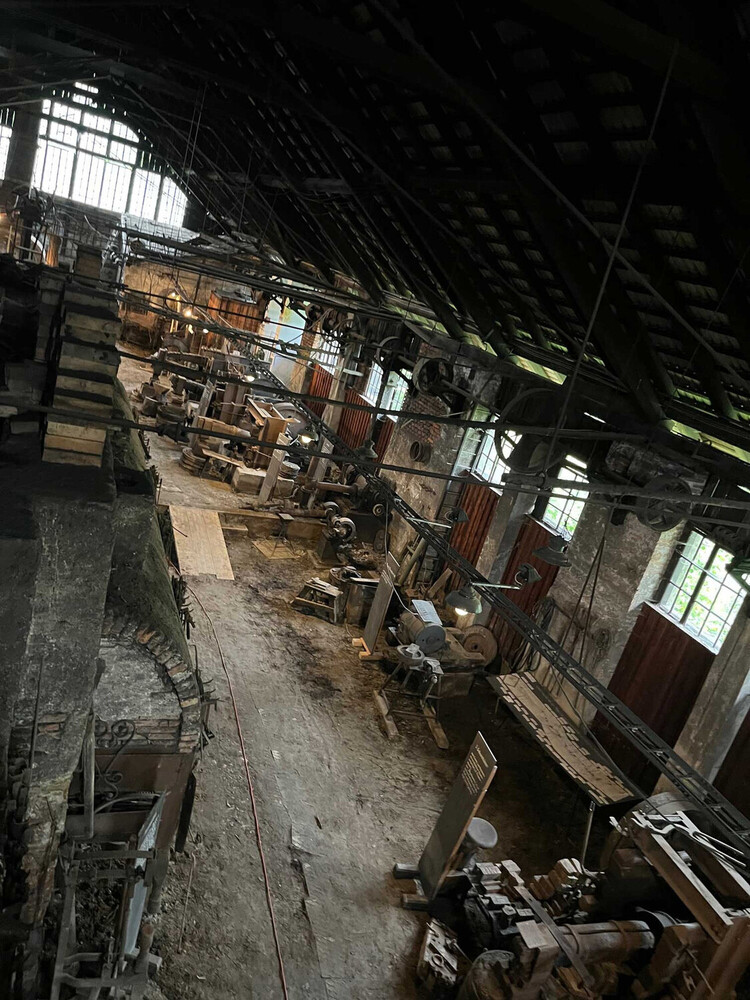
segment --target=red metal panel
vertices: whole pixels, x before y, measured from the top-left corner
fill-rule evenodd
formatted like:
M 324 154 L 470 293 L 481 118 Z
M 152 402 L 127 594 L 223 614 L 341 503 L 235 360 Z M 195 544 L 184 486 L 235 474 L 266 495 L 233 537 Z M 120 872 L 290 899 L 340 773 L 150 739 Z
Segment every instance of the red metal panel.
M 338 431 L 339 435 L 348 447 L 355 449 L 361 446 L 369 437 L 371 419 L 372 415 L 368 412 L 360 410 L 350 410 L 344 409 L 341 418 Z M 369 405 L 367 400 L 353 389 L 347 389 L 345 395 L 345 402 L 360 405 Z
M 694 638 L 676 623 L 650 605 L 644 605 L 623 652 L 609 686 L 610 690 L 670 746 L 674 746 L 694 705 L 714 658 L 714 653 Z M 644 791 L 651 792 L 658 777 L 658 771 L 647 764 L 635 748 L 607 722 L 597 715 L 592 727 L 595 734 L 617 765 Z
M 747 713 L 719 771 L 714 782 L 717 789 L 746 816 L 750 813 L 750 712 Z
M 532 616 L 539 603 L 547 594 L 558 573 L 558 567 L 549 565 L 533 555 L 533 551 L 548 544 L 554 533 L 533 518 L 527 517 L 519 532 L 501 581 L 508 584 L 512 583 L 520 565 L 527 562 L 539 572 L 541 580 L 518 591 L 504 591 L 505 595 L 528 615 Z M 497 615 L 493 614 L 488 623 L 498 640 L 500 654 L 509 661 L 518 651 L 523 643 L 522 637 Z
M 317 364 L 313 368 L 313 375 L 311 380 L 309 392 L 313 396 L 328 398 L 331 390 L 333 378 L 331 373 Z M 321 418 L 325 408 L 325 403 L 309 402 L 309 408 Z
M 469 518 L 466 522 L 455 524 L 450 533 L 450 546 L 475 566 L 487 539 L 498 501 L 498 494 L 485 484 L 474 481 L 467 481 L 460 494 L 459 507 L 465 511 Z M 459 574 L 453 574 L 449 590 L 462 582 Z
M 382 461 L 392 437 L 396 424 L 394 420 L 387 418 L 384 420 L 378 421 L 374 446 L 379 459 Z

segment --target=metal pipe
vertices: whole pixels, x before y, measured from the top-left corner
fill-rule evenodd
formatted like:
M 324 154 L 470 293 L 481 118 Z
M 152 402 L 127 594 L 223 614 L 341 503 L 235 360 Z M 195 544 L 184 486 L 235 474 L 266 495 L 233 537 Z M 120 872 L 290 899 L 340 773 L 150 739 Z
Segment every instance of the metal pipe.
M 92 711 L 88 718 L 83 747 L 83 789 L 84 811 L 85 840 L 92 840 L 95 832 L 95 817 L 94 808 L 96 768 L 95 759 L 95 744 L 94 717 Z
M 639 951 L 653 948 L 655 944 L 655 936 L 644 921 L 628 920 L 576 925 L 563 925 L 558 928 L 565 938 L 568 946 L 584 964 L 589 965 L 605 961 L 620 962 L 624 961 Z
M 585 869 L 585 863 L 592 827 L 595 809 L 595 803 L 593 800 L 589 800 L 587 821 L 581 850 L 580 859 L 581 864 Z

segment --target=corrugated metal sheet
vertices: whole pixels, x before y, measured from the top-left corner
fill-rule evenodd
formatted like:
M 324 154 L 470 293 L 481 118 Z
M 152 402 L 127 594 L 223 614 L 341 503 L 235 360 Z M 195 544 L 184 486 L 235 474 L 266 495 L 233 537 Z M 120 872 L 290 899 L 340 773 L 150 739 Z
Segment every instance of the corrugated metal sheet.
M 370 426 L 372 416 L 369 412 L 358 410 L 350 410 L 344 409 L 340 420 L 338 434 L 349 448 L 358 448 L 369 438 Z M 370 405 L 364 397 L 352 389 L 347 389 L 345 395 L 345 402 L 360 405 Z
M 384 420 L 378 421 L 376 427 L 376 434 L 374 444 L 379 460 L 383 460 L 387 449 L 393 435 L 396 424 L 394 420 L 387 418 Z
M 265 315 L 266 299 L 262 297 L 256 302 L 224 295 L 214 290 L 211 293 L 208 304 L 207 311 L 212 318 L 222 321 L 235 328 L 255 333 L 259 331 L 260 325 Z
M 650 605 L 644 605 L 620 659 L 609 686 L 610 690 L 670 746 L 674 746 L 694 705 L 714 658 L 714 654 L 675 623 Z M 658 771 L 647 764 L 635 748 L 618 732 L 597 715 L 592 727 L 596 736 L 619 767 L 644 791 L 651 793 L 658 777 Z
M 313 367 L 313 375 L 311 380 L 309 392 L 312 396 L 328 398 L 331 390 L 333 378 L 331 373 L 316 363 Z M 325 404 L 321 402 L 309 402 L 309 408 L 321 418 L 325 408 Z
M 505 595 L 528 615 L 533 616 L 540 601 L 546 596 L 558 573 L 558 567 L 552 566 L 533 556 L 534 549 L 547 545 L 554 534 L 535 519 L 527 517 L 524 524 L 521 528 L 505 569 L 501 583 L 512 583 L 519 567 L 524 563 L 529 563 L 541 574 L 541 580 L 518 591 L 504 591 Z M 488 626 L 498 639 L 499 651 L 506 660 L 511 659 L 519 650 L 523 642 L 522 637 L 497 615 L 493 613 L 488 621 Z
M 468 521 L 454 525 L 450 534 L 450 544 L 457 552 L 474 565 L 476 565 L 488 536 L 499 498 L 497 493 L 485 484 L 474 481 L 467 481 L 460 494 L 459 507 L 463 509 L 469 517 Z M 448 591 L 464 582 L 459 574 L 454 572 Z

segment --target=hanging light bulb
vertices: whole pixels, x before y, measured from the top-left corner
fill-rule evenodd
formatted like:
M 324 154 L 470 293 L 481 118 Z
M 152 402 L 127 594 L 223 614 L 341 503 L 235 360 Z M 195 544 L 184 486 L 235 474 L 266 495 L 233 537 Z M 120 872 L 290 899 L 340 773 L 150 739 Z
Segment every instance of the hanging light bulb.
M 482 601 L 480 596 L 470 583 L 466 583 L 460 588 L 448 594 L 445 601 L 446 606 L 453 608 L 456 613 L 462 616 L 468 614 L 479 614 L 482 609 Z
M 193 312 L 191 308 L 187 307 L 188 308 L 184 309 L 183 314 L 185 317 L 189 318 L 193 316 Z

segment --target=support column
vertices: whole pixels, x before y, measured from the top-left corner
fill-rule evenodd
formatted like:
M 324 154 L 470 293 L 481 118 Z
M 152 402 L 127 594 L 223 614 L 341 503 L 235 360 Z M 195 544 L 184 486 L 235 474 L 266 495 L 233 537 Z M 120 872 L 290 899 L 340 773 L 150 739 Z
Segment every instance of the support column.
M 493 548 L 486 546 L 477 566 L 478 570 L 484 573 L 490 582 L 500 582 L 526 516 L 533 508 L 536 498 L 527 494 L 515 494 L 509 493 L 501 495 L 488 538 L 493 544 Z
M 691 713 L 675 746 L 676 752 L 709 781 L 713 781 L 750 707 L 750 598 L 747 598 L 712 665 Z M 657 790 L 668 784 L 661 780 Z
M 329 398 L 334 401 L 343 401 L 347 387 L 345 369 L 349 368 L 354 347 L 350 344 L 339 357 L 333 375 L 332 387 Z M 330 461 L 323 457 L 316 457 L 311 460 L 307 473 L 308 482 L 320 482 L 324 477 Z M 341 406 L 333 406 L 329 403 L 325 408 L 322 418 L 323 422 L 335 433 L 337 433 L 343 411 Z M 333 453 L 333 443 L 326 439 L 318 441 L 318 450 L 328 453 Z M 315 498 L 314 492 L 311 497 L 311 506 Z
M 588 503 L 584 509 L 569 549 L 572 567 L 561 569 L 548 594 L 557 606 L 548 632 L 560 643 L 567 630 L 565 648 L 574 654 L 600 683 L 608 686 L 644 602 L 654 599 L 683 527 L 659 534 L 645 526 L 632 514 L 627 515 L 622 525 L 607 525 L 611 511 Z M 593 719 L 596 710 L 569 684 L 561 684 L 559 675 L 544 662 L 537 675 L 569 716 L 576 722 L 581 715 L 587 723 Z M 595 569 L 591 573 L 584 595 L 576 612 L 576 604 L 604 533 L 607 524 L 604 550 L 587 630 L 587 616 Z M 579 657 L 586 632 L 583 658 Z
M 16 109 L 9 148 L 3 187 L 11 190 L 22 185 L 26 190 L 30 189 L 37 149 L 41 111 L 41 102 L 34 104 L 25 105 Z
M 0 198 L 3 204 L 12 203 L 11 193 L 20 188 L 25 194 L 30 189 L 38 142 L 39 125 L 41 112 L 41 102 L 17 107 L 11 135 L 6 166 L 5 177 L 0 184 Z M 9 222 L 10 217 L 6 217 L 0 229 L 0 250 L 11 250 L 11 240 L 18 248 L 28 247 L 30 243 L 30 233 L 28 225 L 24 226 L 23 231 L 14 232 Z

